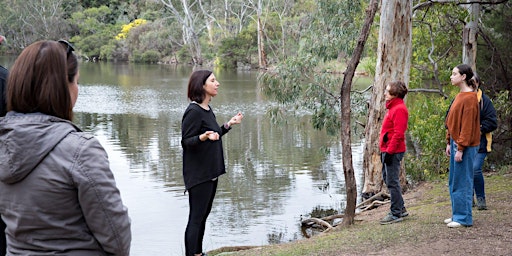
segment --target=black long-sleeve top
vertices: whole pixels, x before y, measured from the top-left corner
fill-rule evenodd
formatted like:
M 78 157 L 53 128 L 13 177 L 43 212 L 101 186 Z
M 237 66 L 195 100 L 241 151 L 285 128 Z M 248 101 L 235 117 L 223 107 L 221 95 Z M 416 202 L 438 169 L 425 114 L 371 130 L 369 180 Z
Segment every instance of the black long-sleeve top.
M 183 174 L 185 186 L 187 190 L 198 184 L 214 179 L 225 173 L 225 167 L 222 142 L 221 137 L 228 132 L 230 128 L 225 128 L 224 125 L 219 126 L 212 108 L 209 111 L 204 109 L 196 103 L 192 102 L 186 109 L 182 119 L 182 137 L 181 144 L 183 148 Z M 217 132 L 220 136 L 219 140 L 215 141 L 208 140 L 202 142 L 198 137 L 207 131 L 212 131 Z

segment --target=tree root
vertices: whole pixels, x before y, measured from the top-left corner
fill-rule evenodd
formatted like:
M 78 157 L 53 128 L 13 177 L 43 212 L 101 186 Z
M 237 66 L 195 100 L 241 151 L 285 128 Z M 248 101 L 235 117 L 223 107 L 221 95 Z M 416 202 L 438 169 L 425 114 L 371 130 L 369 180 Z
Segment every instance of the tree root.
M 320 227 L 324 229 L 322 232 L 328 232 L 335 228 L 338 225 L 332 225 L 329 223 L 336 219 L 344 218 L 344 214 L 336 214 L 320 218 L 310 218 L 302 220 L 301 223 L 303 227 Z M 391 196 L 387 193 L 382 191 L 356 205 L 356 209 L 359 209 L 359 212 L 356 212 L 356 215 L 362 212 L 376 208 L 382 205 L 390 203 L 389 197 Z
M 302 223 L 303 226 L 312 226 L 315 224 L 319 225 L 326 228 L 325 229 L 323 232 L 327 232 L 331 230 L 334 227 L 326 221 L 323 220 L 318 218 L 308 218 L 310 219 L 303 220 Z

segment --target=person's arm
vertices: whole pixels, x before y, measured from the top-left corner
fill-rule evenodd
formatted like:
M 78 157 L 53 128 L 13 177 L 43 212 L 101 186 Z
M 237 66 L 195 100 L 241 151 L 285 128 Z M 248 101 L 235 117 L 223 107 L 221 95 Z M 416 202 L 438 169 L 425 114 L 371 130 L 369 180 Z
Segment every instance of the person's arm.
M 182 147 L 192 147 L 207 139 L 201 130 L 201 126 L 202 118 L 200 112 L 189 107 L 185 112 L 182 119 L 182 142 L 181 140 Z
M 232 126 L 236 124 L 240 124 L 243 118 L 243 116 L 241 112 L 239 112 L 234 116 L 229 120 L 229 121 L 225 123 L 221 126 L 222 134 L 223 135 L 227 133 L 232 127 Z
M 131 223 L 127 209 L 123 204 L 119 191 L 116 185 L 112 171 L 110 169 L 107 154 L 97 139 L 91 136 L 86 138 L 82 138 L 72 173 L 76 176 L 73 177 L 77 187 L 78 198 L 86 222 L 91 232 L 106 253 L 114 255 L 129 255 L 131 239 Z
M 399 145 L 405 141 L 405 132 L 407 128 L 408 122 L 408 111 L 404 108 L 399 108 L 394 112 L 393 121 L 393 135 L 388 138 L 387 150 L 385 151 L 389 154 L 393 154 L 400 153 L 402 152 L 398 152 Z

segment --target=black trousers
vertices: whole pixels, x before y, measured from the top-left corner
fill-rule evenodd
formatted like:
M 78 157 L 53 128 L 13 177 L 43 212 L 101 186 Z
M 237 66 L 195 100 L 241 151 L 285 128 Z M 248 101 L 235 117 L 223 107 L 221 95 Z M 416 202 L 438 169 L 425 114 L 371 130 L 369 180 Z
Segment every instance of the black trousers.
M 388 161 L 385 160 L 385 153 L 382 153 L 381 159 L 383 164 L 382 171 L 383 182 L 384 181 L 389 191 L 391 204 L 390 209 L 391 213 L 395 216 L 401 217 L 400 216 L 404 208 L 404 201 L 402 195 L 402 190 L 400 184 L 399 176 L 400 172 L 400 164 L 403 157 L 404 153 L 391 154 Z
M 218 183 L 218 179 L 202 183 L 193 187 L 188 190 L 189 196 L 189 215 L 188 222 L 185 233 L 185 242 L 186 256 L 191 256 L 202 253 L 202 246 L 206 222 L 208 216 L 211 211 L 213 202 L 215 196 Z

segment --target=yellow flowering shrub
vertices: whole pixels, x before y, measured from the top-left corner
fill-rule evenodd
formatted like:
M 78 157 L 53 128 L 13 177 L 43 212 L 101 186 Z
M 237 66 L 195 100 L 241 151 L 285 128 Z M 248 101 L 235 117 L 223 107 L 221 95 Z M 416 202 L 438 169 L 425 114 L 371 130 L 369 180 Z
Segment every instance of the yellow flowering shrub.
M 132 22 L 131 23 L 122 25 L 122 27 L 121 32 L 115 37 L 117 41 L 118 40 L 126 39 L 128 34 L 131 29 L 141 25 L 147 23 L 147 20 L 143 19 L 137 19 Z

